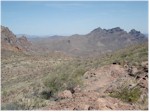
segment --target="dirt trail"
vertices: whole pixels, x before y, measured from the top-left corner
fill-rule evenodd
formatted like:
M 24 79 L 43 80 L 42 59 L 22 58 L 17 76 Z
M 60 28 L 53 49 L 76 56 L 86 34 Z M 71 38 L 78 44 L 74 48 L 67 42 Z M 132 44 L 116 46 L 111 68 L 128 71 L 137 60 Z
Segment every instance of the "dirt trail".
M 84 82 L 85 86 L 85 90 L 100 90 L 104 89 L 102 90 L 106 89 L 106 87 L 110 86 L 111 83 L 116 81 L 118 78 L 127 76 L 127 72 L 119 65 L 108 65 L 110 66 L 105 66 L 95 70 L 93 70 L 86 72 L 84 76 L 85 78 Z

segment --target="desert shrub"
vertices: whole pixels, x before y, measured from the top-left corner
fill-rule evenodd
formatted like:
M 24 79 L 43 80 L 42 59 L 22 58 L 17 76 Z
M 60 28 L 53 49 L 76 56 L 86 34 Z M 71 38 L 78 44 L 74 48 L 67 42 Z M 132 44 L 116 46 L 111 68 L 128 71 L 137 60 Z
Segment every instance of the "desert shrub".
M 51 91 L 47 91 L 45 90 L 41 92 L 41 98 L 45 99 L 49 99 L 52 95 L 52 92 Z
M 113 97 L 121 99 L 122 101 L 129 102 L 137 102 L 141 95 L 141 92 L 139 87 L 130 88 L 126 86 L 124 87 L 120 87 L 120 89 L 111 93 L 110 96 Z
M 6 104 L 1 107 L 1 110 L 24 110 L 26 108 L 24 106 L 20 105 L 17 103 L 15 102 L 10 103 Z
M 37 109 L 43 107 L 47 105 L 47 101 L 40 98 L 22 98 L 17 100 L 17 104 L 21 106 L 21 107 L 25 107 L 21 109 L 24 110 L 30 110 Z
M 60 67 L 48 76 L 49 77 L 45 80 L 44 84 L 49 90 L 50 88 L 50 90 L 52 94 L 53 95 L 58 92 L 61 91 L 65 90 L 66 89 L 71 90 L 78 85 L 82 85 L 82 77 L 86 71 L 87 70 L 83 69 L 85 67 L 81 67 L 77 66 L 78 64 L 76 63 L 71 64 L 73 65 L 67 64 L 68 65 L 63 65 L 63 68 L 62 66 Z
M 58 91 L 63 89 L 64 88 L 64 84 L 63 86 L 64 81 L 63 77 L 59 77 L 58 75 L 53 75 L 44 82 L 45 86 L 49 88 L 52 92 L 52 94 L 56 93 Z

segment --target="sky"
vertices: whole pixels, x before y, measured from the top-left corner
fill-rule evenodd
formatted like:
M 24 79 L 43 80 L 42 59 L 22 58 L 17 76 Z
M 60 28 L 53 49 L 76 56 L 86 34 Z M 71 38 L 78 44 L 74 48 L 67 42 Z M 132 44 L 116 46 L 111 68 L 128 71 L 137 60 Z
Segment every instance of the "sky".
M 85 2 L 79 1 L 75 2 L 71 1 L 69 2 L 65 2 L 39 1 L 6 1 L 2 1 L 1 4 L 1 25 L 8 27 L 8 28 L 16 34 L 40 35 L 63 35 L 82 34 L 86 34 L 98 27 L 105 28 L 103 29 L 108 29 L 116 27 L 119 27 L 127 31 L 130 31 L 131 29 L 135 29 L 142 32 L 143 33 L 147 34 L 148 32 L 148 2 L 146 1 L 119 1 L 107 1 Z

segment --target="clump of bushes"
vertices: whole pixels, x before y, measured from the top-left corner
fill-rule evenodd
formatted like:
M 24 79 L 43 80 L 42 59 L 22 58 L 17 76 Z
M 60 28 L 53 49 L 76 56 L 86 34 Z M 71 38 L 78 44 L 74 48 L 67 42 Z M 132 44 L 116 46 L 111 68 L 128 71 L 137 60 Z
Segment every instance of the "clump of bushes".
M 52 92 L 49 90 L 46 90 L 42 91 L 40 95 L 41 97 L 41 98 L 45 99 L 49 99 L 52 95 Z
M 141 95 L 141 91 L 139 87 L 136 87 L 130 88 L 127 86 L 123 87 L 122 87 L 118 90 L 111 93 L 110 96 L 113 97 L 121 99 L 123 101 L 133 103 L 138 101 Z
M 50 91 L 52 96 L 59 92 L 60 91 L 67 90 L 65 89 L 72 91 L 74 87 L 76 87 L 78 85 L 82 85 L 82 77 L 86 71 L 84 68 L 85 67 L 81 67 L 77 66 L 77 63 L 73 63 L 75 64 L 69 65 L 71 64 L 65 65 L 62 67 L 60 67 L 48 76 L 49 77 L 45 80 L 44 84 Z

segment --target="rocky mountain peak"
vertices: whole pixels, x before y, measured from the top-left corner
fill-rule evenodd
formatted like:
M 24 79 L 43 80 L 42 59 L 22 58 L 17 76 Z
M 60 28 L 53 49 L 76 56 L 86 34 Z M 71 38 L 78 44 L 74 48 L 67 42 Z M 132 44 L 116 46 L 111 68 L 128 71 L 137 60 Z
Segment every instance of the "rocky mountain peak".
M 141 33 L 141 32 L 134 29 L 133 29 L 128 33 L 131 35 L 138 38 L 144 38 L 145 36 L 145 35 Z
M 117 27 L 110 29 L 103 29 L 99 27 L 95 29 L 90 33 L 96 33 L 94 34 L 99 33 L 110 33 L 123 32 L 127 32 L 125 31 L 119 27 Z
M 117 31 L 125 31 L 119 27 L 114 27 L 116 28 L 112 28 L 112 30 Z
M 94 33 L 101 32 L 103 31 L 103 29 L 99 27 L 95 29 L 90 33 Z
M 1 35 L 2 43 L 4 43 L 2 42 L 7 43 L 12 45 L 15 44 L 17 40 L 16 37 L 7 27 L 1 26 Z
M 139 33 L 141 32 L 134 29 L 131 29 L 129 33 L 132 34 Z
M 1 31 L 3 32 L 4 30 L 11 31 L 7 28 L 9 27 L 1 26 Z
M 14 51 L 26 51 L 25 45 L 26 46 L 32 45 L 31 44 L 27 39 L 25 36 L 20 37 L 22 38 L 17 38 L 15 34 L 13 34 L 13 32 L 9 30 L 9 28 L 2 26 L 1 27 L 1 37 L 2 45 L 2 49 Z
M 110 33 L 121 32 L 125 31 L 119 27 L 114 27 L 116 28 L 108 29 L 107 32 Z

